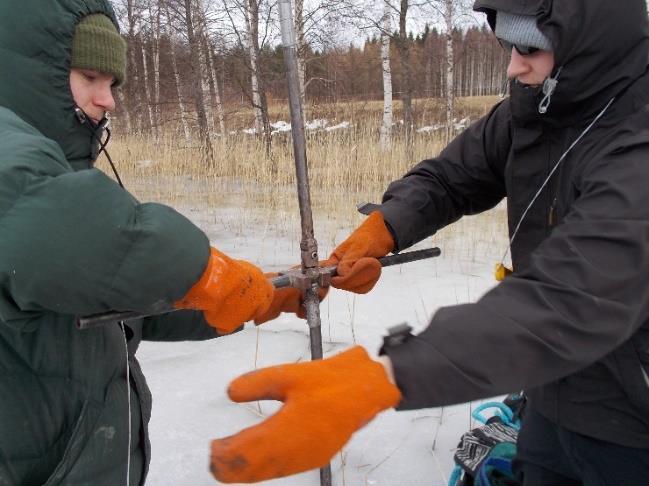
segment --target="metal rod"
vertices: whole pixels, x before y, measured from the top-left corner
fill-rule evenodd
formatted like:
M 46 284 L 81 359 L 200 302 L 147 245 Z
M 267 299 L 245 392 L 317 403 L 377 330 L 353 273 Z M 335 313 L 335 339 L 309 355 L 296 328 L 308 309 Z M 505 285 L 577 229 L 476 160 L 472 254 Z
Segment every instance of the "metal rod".
M 113 323 L 120 321 L 126 321 L 173 312 L 180 310 L 170 306 L 165 306 L 146 313 L 131 311 L 114 311 L 81 317 L 78 319 L 77 324 L 80 329 L 85 329 Z M 439 256 L 441 252 L 438 247 L 402 253 L 395 255 L 388 256 L 378 259 L 382 266 L 386 267 L 425 259 Z M 275 288 L 283 288 L 290 287 L 292 282 L 288 271 L 286 273 L 274 278 L 270 279 Z M 319 269 L 323 273 L 327 273 L 332 276 L 336 276 L 337 266 L 332 266 Z
M 307 162 L 306 144 L 300 86 L 298 73 L 297 54 L 295 46 L 296 38 L 294 27 L 291 0 L 279 0 L 280 23 L 287 80 L 288 93 L 291 121 L 291 130 L 296 170 L 297 188 L 301 220 L 302 236 L 300 246 L 301 250 L 302 272 L 305 276 L 312 278 L 312 285 L 305 290 L 305 302 L 307 321 L 310 333 L 311 360 L 322 359 L 323 353 L 322 349 L 321 328 L 317 279 L 319 275 L 317 245 L 314 235 Z M 331 486 L 331 475 L 330 464 L 320 469 L 321 486 Z

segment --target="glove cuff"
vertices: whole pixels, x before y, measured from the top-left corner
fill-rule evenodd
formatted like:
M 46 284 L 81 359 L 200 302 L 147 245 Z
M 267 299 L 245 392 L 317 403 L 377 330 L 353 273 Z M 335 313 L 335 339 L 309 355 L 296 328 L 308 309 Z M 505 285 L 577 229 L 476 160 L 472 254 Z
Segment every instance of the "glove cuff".
M 348 350 L 330 359 L 333 360 L 339 359 L 348 363 L 354 363 L 353 367 L 368 385 L 371 392 L 367 398 L 373 400 L 376 409 L 370 411 L 371 415 L 368 419 L 370 419 L 377 413 L 388 408 L 395 407 L 401 400 L 401 392 L 390 380 L 384 366 L 381 362 L 372 359 L 364 348 L 360 346 L 354 346 Z
M 379 211 L 373 211 L 359 227 L 355 233 L 362 235 L 371 242 L 372 255 L 365 255 L 378 258 L 386 255 L 395 249 L 395 243 L 391 231 L 389 230 L 381 212 Z

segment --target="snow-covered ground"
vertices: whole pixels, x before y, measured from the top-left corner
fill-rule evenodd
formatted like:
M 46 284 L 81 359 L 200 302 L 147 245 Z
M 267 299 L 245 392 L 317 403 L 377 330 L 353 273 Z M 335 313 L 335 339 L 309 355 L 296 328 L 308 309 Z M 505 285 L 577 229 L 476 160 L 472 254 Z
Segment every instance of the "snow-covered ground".
M 330 132 L 349 129 L 352 124 L 348 121 L 344 121 L 330 126 L 330 121 L 326 119 L 314 119 L 309 121 L 305 122 L 305 130 L 308 132 L 314 132 L 321 131 Z M 270 124 L 271 128 L 271 134 L 274 135 L 281 133 L 287 133 L 291 131 L 291 123 L 281 120 L 279 120 Z M 435 124 L 421 127 L 416 130 L 419 133 L 426 133 L 435 132 L 444 129 L 446 125 L 443 123 L 435 123 Z M 470 123 L 469 117 L 458 120 L 453 118 L 453 126 L 455 131 L 460 131 L 468 127 Z M 257 129 L 253 127 L 242 129 L 241 132 L 247 135 L 257 135 Z M 395 126 L 403 125 L 403 120 L 398 120 L 391 125 Z M 230 135 L 234 135 L 239 132 L 235 131 L 230 131 Z
M 227 399 L 225 389 L 231 379 L 254 368 L 309 359 L 308 328 L 305 322 L 290 315 L 283 315 L 275 321 L 256 328 L 251 323 L 240 333 L 210 341 L 195 343 L 143 343 L 138 354 L 153 393 L 153 414 L 151 423 L 152 459 L 148 485 L 196 486 L 217 484 L 207 469 L 210 439 L 228 435 L 256 423 L 276 410 L 279 404 L 271 402 L 236 404 Z M 480 217 L 464 219 L 453 233 L 443 233 L 420 244 L 416 248 L 439 245 L 443 252 L 440 258 L 386 269 L 377 287 L 369 295 L 360 296 L 333 289 L 321 306 L 322 328 L 325 356 L 335 353 L 357 343 L 376 353 L 385 328 L 405 321 L 421 330 L 438 307 L 474 301 L 494 284 L 493 267 L 502 255 L 505 242 L 499 217 Z M 332 463 L 334 486 L 391 485 L 425 486 L 446 484 L 453 465 L 453 451 L 462 433 L 475 425 L 469 416 L 473 403 L 451 407 L 404 412 L 386 411 L 357 433 Z M 298 262 L 297 216 L 290 222 L 290 231 L 276 231 L 272 214 L 252 214 L 233 207 L 215 210 L 188 206 L 179 209 L 206 231 L 213 244 L 234 257 L 249 259 L 269 271 L 287 268 Z M 321 244 L 320 257 L 324 256 L 352 230 L 325 217 L 316 220 L 316 236 Z M 319 484 L 318 471 L 260 484 L 315 486 Z
M 305 122 L 305 130 L 308 132 L 323 131 L 330 132 L 348 129 L 351 125 L 349 121 L 344 121 L 331 126 L 329 120 L 325 119 L 314 119 L 309 121 Z M 275 135 L 279 133 L 287 133 L 291 131 L 291 123 L 281 120 L 269 124 L 271 127 L 271 134 Z M 257 135 L 257 129 L 253 127 L 240 130 L 247 135 Z M 237 133 L 237 131 L 231 131 L 230 134 L 233 135 Z

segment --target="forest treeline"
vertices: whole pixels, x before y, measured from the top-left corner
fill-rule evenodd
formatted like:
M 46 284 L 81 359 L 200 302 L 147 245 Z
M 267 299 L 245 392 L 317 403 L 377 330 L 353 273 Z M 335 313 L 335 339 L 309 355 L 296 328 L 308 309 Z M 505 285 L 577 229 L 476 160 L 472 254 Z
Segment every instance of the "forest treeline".
M 282 50 L 278 37 L 276 3 L 260 0 L 121 0 L 116 3 L 116 10 L 128 48 L 129 69 L 126 85 L 118 91 L 119 105 L 114 117 L 120 130 L 157 136 L 171 129 L 184 134 L 186 140 L 199 139 L 209 159 L 214 138 L 226 136 L 234 127 L 232 115 L 247 107 L 252 114 L 251 122 L 271 153 L 269 104 L 284 101 L 287 96 Z M 460 96 L 496 95 L 503 89 L 507 56 L 486 25 L 460 23 L 467 10 L 456 0 L 429 0 L 429 14 L 420 3 L 413 7 L 408 0 L 377 0 L 365 3 L 340 0 L 303 4 L 301 0 L 293 0 L 302 96 L 306 109 L 315 104 L 359 100 L 384 100 L 384 116 L 380 142 L 389 147 L 392 125 L 393 100 L 399 102 L 407 140 L 415 127 L 412 99 L 440 97 L 446 101 L 446 122 L 450 125 L 453 118 L 453 98 Z M 437 25 L 426 24 L 415 33 L 407 28 L 409 22 L 433 16 L 431 11 L 439 18 Z M 341 45 L 335 39 L 340 29 L 358 33 L 358 38 Z

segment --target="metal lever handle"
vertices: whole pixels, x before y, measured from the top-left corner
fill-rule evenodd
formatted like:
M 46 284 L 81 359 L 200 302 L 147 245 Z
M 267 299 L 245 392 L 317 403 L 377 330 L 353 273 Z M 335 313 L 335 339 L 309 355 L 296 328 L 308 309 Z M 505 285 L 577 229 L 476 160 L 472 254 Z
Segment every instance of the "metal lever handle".
M 82 329 L 86 329 L 116 322 L 136 319 L 173 312 L 180 309 L 172 307 L 165 307 L 146 313 L 131 311 L 114 311 L 81 317 L 77 321 L 78 328 Z M 416 261 L 439 256 L 442 252 L 438 247 L 397 254 L 384 257 L 378 259 L 382 266 L 386 267 Z M 291 279 L 288 271 L 287 274 L 281 275 L 270 280 L 275 288 L 285 288 L 291 286 Z M 321 268 L 321 273 L 336 276 L 336 266 Z

